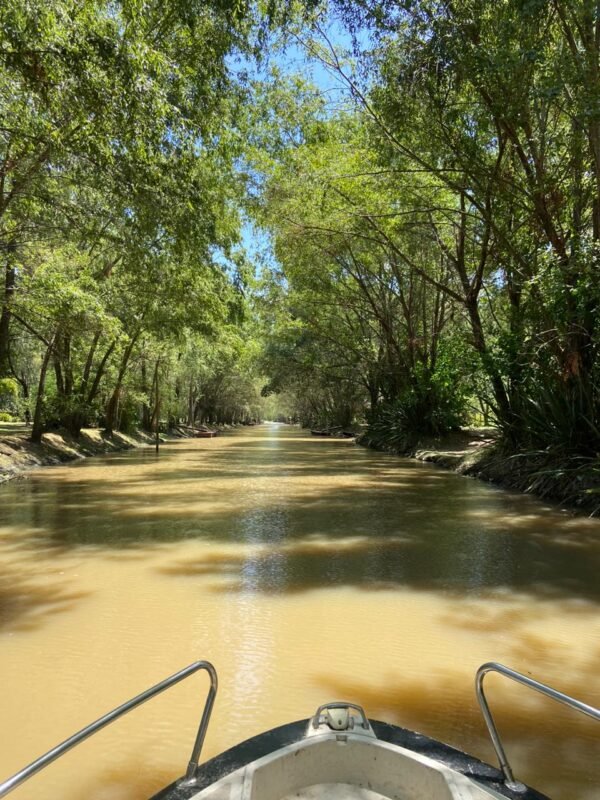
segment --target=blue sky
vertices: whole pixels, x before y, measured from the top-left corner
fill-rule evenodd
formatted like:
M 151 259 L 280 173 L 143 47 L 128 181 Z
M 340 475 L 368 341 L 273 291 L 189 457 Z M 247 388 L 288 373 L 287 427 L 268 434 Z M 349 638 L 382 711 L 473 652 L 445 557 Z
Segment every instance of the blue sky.
M 333 109 L 348 97 L 348 90 L 344 83 L 324 65 L 309 54 L 302 42 L 290 40 L 283 46 L 277 41 L 259 65 L 243 57 L 233 57 L 229 64 L 232 74 L 247 74 L 251 79 L 268 80 L 273 66 L 277 68 L 283 76 L 300 75 L 313 84 L 325 95 L 327 105 Z M 242 244 L 249 258 L 259 265 L 261 261 L 274 261 L 268 234 L 248 222 L 242 228 Z M 326 27 L 326 35 L 335 47 L 341 51 L 350 52 L 352 43 L 350 36 L 336 20 L 329 20 Z

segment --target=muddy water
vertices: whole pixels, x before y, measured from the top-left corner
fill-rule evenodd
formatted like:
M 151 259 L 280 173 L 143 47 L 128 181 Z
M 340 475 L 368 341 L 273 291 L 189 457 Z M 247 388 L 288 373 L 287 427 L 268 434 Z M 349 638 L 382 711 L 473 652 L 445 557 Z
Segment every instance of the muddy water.
M 0 777 L 4 777 L 97 716 L 195 659 L 210 658 L 219 670 L 221 687 L 204 754 L 208 756 L 268 727 L 309 715 L 319 703 L 340 697 L 362 703 L 372 717 L 404 724 L 493 761 L 474 700 L 473 673 L 482 661 L 496 659 L 600 706 L 600 522 L 573 517 L 534 501 L 420 464 L 362 450 L 349 442 L 317 439 L 285 426 L 267 425 L 212 440 L 181 441 L 164 447 L 158 457 L 147 449 L 40 471 L 0 489 Z M 205 690 L 205 677 L 195 676 L 95 737 L 14 793 L 15 799 L 141 800 L 185 770 Z M 589 800 L 600 797 L 600 732 L 591 720 L 579 720 L 491 675 L 488 689 L 517 774 L 558 800 Z

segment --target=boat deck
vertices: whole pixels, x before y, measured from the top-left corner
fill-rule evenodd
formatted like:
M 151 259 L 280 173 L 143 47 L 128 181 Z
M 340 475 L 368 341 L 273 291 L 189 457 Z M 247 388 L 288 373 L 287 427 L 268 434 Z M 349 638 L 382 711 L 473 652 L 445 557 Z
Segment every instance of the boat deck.
M 323 798 L 328 798 L 328 800 L 389 800 L 383 795 L 370 789 L 353 786 L 349 784 L 339 783 L 323 783 L 317 785 L 311 786 L 294 793 L 285 796 L 280 800 L 323 800 Z

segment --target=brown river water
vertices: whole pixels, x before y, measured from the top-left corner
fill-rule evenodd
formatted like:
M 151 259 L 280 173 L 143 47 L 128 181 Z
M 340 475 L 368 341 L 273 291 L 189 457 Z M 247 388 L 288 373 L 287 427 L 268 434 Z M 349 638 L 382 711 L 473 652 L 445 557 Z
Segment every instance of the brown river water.
M 495 762 L 474 698 L 473 677 L 479 663 L 495 659 L 600 707 L 600 521 L 573 516 L 528 497 L 513 494 L 420 463 L 367 451 L 349 442 L 316 438 L 292 427 L 268 424 L 209 440 L 184 440 L 165 445 L 158 456 L 149 448 L 38 471 L 0 488 L 0 780 L 101 714 L 196 659 L 207 658 L 219 669 L 220 689 L 205 748 L 205 758 L 271 726 L 309 716 L 321 702 L 342 698 L 363 704 L 369 716 L 416 729 Z M 206 677 L 200 673 L 109 727 L 14 792 L 15 800 L 142 800 L 185 771 L 206 689 Z M 488 694 L 516 775 L 557 800 L 600 799 L 600 727 L 496 676 L 488 676 Z

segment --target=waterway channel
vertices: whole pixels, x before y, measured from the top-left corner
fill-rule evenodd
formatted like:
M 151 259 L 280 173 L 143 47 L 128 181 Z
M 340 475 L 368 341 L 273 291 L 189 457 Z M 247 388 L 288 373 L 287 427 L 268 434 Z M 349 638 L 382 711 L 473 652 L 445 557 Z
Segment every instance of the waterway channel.
M 220 690 L 205 749 L 206 757 L 266 728 L 310 715 L 319 703 L 340 698 L 362 703 L 370 716 L 415 728 L 489 760 L 495 760 L 474 700 L 473 675 L 480 662 L 498 660 L 600 707 L 600 523 L 424 464 L 368 451 L 349 442 L 316 438 L 290 426 L 267 424 L 208 440 L 182 440 L 165 445 L 158 456 L 149 448 L 40 470 L 0 488 L 0 779 L 101 714 L 195 659 L 209 658 L 219 670 Z M 16 800 L 142 800 L 185 770 L 203 700 L 205 678 L 197 675 L 116 723 L 13 793 Z M 597 800 L 600 796 L 600 732 L 593 720 L 581 719 L 492 675 L 487 689 L 517 775 L 558 800 Z

